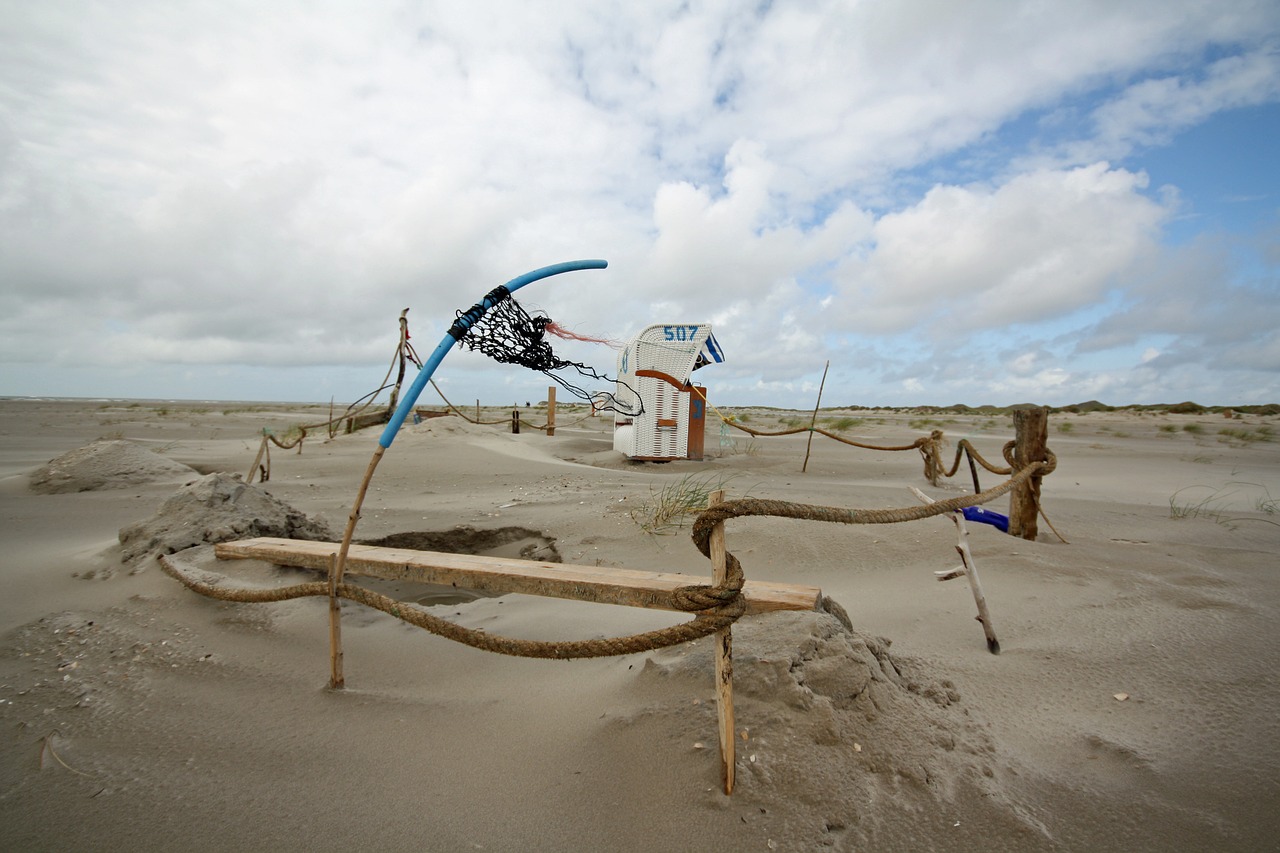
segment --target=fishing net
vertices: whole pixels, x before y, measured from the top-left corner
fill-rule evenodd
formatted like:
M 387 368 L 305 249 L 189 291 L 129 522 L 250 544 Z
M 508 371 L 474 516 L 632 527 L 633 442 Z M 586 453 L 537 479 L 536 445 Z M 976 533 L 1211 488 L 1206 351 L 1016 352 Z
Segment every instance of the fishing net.
M 607 376 L 582 363 L 569 361 L 556 355 L 546 337 L 548 333 L 572 339 L 607 343 L 604 339 L 591 338 L 564 330 L 546 316 L 533 316 L 508 295 L 477 318 L 473 312 L 462 312 L 450 332 L 460 344 L 473 351 L 478 351 L 500 363 L 517 364 L 543 373 L 562 387 L 581 399 L 590 401 L 597 410 L 611 410 L 633 418 L 643 413 L 636 394 L 636 406 L 629 406 L 619 401 L 613 393 L 602 391 L 592 393 L 555 372 L 572 368 L 579 375 L 593 380 L 616 383 Z

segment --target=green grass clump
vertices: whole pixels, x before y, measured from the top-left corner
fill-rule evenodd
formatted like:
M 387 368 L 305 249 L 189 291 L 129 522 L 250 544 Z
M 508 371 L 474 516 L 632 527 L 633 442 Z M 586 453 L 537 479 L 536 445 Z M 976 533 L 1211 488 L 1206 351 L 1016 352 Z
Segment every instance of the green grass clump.
M 844 417 L 836 419 L 829 419 L 824 421 L 823 425 L 833 431 L 840 432 L 844 432 L 863 423 L 863 419 L 851 417 Z
M 1202 485 L 1188 486 L 1174 492 L 1169 498 L 1170 518 L 1177 519 L 1206 518 L 1231 527 L 1240 521 L 1259 521 L 1280 526 L 1280 522 L 1237 515 L 1228 515 L 1227 502 L 1242 490 L 1258 489 L 1261 493 L 1253 499 L 1253 510 L 1270 515 L 1280 513 L 1280 507 L 1264 485 L 1248 482 L 1231 482 L 1219 488 Z M 1192 493 L 1187 497 L 1183 497 L 1183 493 Z
M 1223 428 L 1218 431 L 1219 440 L 1229 443 L 1234 442 L 1245 444 L 1260 442 L 1269 442 L 1274 440 L 1274 430 L 1268 425 L 1262 425 L 1253 430 L 1233 428 Z
M 648 533 L 663 533 L 682 527 L 688 517 L 698 514 L 707 508 L 710 494 L 715 491 L 724 489 L 734 477 L 711 475 L 690 475 L 656 490 L 651 489 L 649 497 L 630 513 L 632 520 Z
M 943 422 L 938 420 L 927 418 L 909 420 L 908 425 L 911 429 L 922 430 L 928 430 L 932 427 L 937 426 L 942 426 Z

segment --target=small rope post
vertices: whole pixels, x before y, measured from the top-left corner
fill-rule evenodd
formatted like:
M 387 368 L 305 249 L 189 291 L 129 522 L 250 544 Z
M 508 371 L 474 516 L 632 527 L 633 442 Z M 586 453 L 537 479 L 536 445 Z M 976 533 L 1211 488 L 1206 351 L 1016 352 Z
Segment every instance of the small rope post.
M 555 386 L 548 386 L 548 407 L 546 433 L 547 437 L 553 437 L 555 433 L 556 407 L 556 390 Z
M 406 372 L 407 354 L 409 337 L 408 333 L 407 314 L 409 308 L 405 308 L 401 313 L 399 319 L 399 344 L 397 350 L 398 372 L 396 381 L 391 392 L 387 411 L 394 412 L 398 404 L 399 396 Z
M 1047 461 L 1047 430 L 1048 410 L 1045 406 L 1026 409 L 1019 409 L 1012 412 L 1015 435 L 1012 457 L 1012 466 L 1015 472 L 1023 469 L 1034 463 Z M 1037 520 L 1040 498 L 1042 475 L 1036 473 L 1010 492 L 1009 534 L 1034 541 L 1038 536 Z
M 331 676 L 330 689 L 340 689 L 344 688 L 343 663 L 343 655 L 341 641 L 340 600 L 337 594 L 338 580 L 337 566 L 338 556 L 336 552 L 330 555 L 329 576 L 328 582 L 329 590 L 329 629 Z
M 715 679 L 720 753 L 722 762 L 724 791 L 726 795 L 732 794 L 735 782 L 735 745 L 734 734 L 735 726 L 733 700 L 732 631 L 731 625 L 715 632 Z M 724 524 L 720 521 L 712 528 L 709 541 L 713 575 L 713 585 L 719 586 L 725 583 L 727 575 L 727 565 Z M 725 490 L 715 490 L 709 494 L 708 507 L 713 507 L 724 502 Z
M 810 454 L 814 429 L 819 409 L 825 381 L 829 367 L 829 360 L 827 360 L 824 367 L 824 371 L 820 385 L 810 425 L 805 457 L 802 467 L 802 473 L 806 472 Z
M 245 483 L 250 485 L 253 481 L 255 476 L 258 472 L 259 466 L 264 454 L 267 450 L 267 444 L 268 442 L 266 430 L 264 429 L 257 454 L 245 478 Z
M 930 437 L 918 439 L 916 443 L 923 460 L 923 476 L 932 486 L 937 486 L 939 477 L 944 475 L 939 449 L 944 439 L 944 434 L 942 430 L 935 429 L 931 431 Z

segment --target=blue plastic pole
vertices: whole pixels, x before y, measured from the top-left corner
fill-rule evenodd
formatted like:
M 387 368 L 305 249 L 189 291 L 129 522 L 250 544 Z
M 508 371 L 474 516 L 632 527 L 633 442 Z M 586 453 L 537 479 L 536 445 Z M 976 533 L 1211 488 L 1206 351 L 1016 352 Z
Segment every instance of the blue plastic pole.
M 491 292 L 456 321 L 424 364 L 407 393 L 403 396 L 379 440 L 380 447 L 389 448 L 403 423 L 438 366 L 457 341 L 454 332 L 464 333 L 490 309 L 509 294 L 533 282 L 565 272 L 592 269 L 604 269 L 608 265 L 606 260 L 591 259 L 565 262 L 537 269 L 515 278 Z

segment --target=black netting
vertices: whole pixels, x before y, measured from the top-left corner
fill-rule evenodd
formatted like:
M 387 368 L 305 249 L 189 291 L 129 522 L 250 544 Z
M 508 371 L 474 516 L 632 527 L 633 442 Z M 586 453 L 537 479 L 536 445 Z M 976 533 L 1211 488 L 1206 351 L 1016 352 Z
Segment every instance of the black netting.
M 460 321 L 455 327 L 463 326 L 461 337 L 455 336 L 464 347 L 481 353 L 501 363 L 517 364 L 543 373 L 580 399 L 593 401 L 596 409 L 616 411 L 623 415 L 635 417 L 642 413 L 637 402 L 635 410 L 619 402 L 613 394 L 606 392 L 591 393 L 553 372 L 572 368 L 580 375 L 597 381 L 614 382 L 607 376 L 582 363 L 568 361 L 557 356 L 546 339 L 546 329 L 553 321 L 546 316 L 531 316 L 519 303 L 507 296 L 478 318 L 471 312 L 459 315 Z

